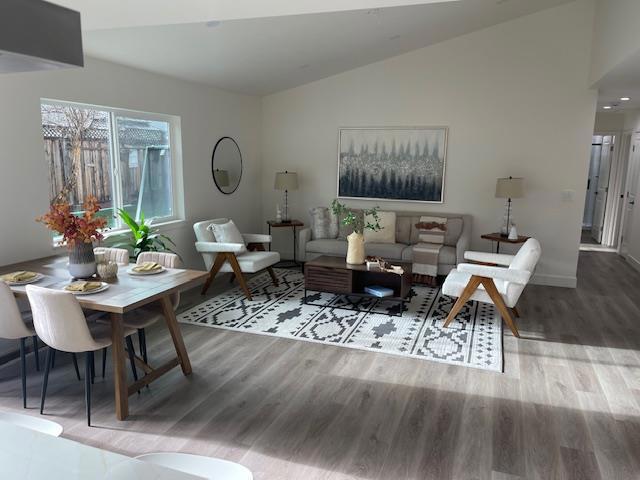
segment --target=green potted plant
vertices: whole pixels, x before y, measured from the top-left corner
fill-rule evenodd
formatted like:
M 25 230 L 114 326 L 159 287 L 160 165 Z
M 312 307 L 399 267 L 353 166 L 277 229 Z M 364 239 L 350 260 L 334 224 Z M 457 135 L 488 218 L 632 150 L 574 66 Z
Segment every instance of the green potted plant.
M 113 246 L 127 248 L 130 252 L 131 259 L 136 260 L 140 253 L 149 251 L 158 252 L 167 251 L 173 253 L 177 253 L 167 246 L 167 243 L 175 247 L 175 243 L 168 237 L 159 233 L 157 229 L 151 229 L 152 219 L 145 220 L 144 213 L 141 212 L 139 224 L 125 209 L 118 209 L 118 215 L 129 228 L 132 236 L 129 242 L 121 242 Z
M 378 231 L 382 229 L 379 223 L 378 211 L 379 207 L 363 210 L 358 214 L 336 199 L 331 203 L 331 208 L 333 212 L 343 224 L 352 227 L 353 231 L 347 238 L 348 246 L 346 262 L 349 264 L 361 264 L 365 263 L 364 233 L 365 229 L 369 229 L 373 231 Z M 373 222 L 366 218 L 372 216 Z

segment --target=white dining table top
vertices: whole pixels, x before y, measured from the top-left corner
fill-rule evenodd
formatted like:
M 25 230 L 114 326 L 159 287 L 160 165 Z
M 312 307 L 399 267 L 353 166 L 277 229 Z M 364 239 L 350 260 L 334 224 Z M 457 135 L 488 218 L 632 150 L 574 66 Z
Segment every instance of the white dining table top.
M 100 479 L 117 480 L 187 480 L 202 479 L 200 477 L 178 471 L 79 443 L 65 438 L 51 436 L 6 422 L 0 421 L 0 478 L 20 480 L 96 480 Z

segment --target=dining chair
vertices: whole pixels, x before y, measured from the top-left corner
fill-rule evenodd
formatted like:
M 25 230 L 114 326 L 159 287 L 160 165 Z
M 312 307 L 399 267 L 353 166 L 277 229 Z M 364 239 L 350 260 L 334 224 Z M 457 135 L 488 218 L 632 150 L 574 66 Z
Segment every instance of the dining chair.
M 253 480 L 253 476 L 251 471 L 242 465 L 226 460 L 191 454 L 167 452 L 160 453 L 150 453 L 141 455 L 136 457 L 137 459 L 157 465 L 200 477 L 209 480 Z
M 98 254 L 103 256 L 104 261 L 109 262 L 114 262 L 121 265 L 129 265 L 129 252 L 127 249 L 108 247 L 98 247 L 94 249 L 94 253 Z
M 26 408 L 27 401 L 26 378 L 26 339 L 31 337 L 33 346 L 34 356 L 37 370 L 39 370 L 38 345 L 36 333 L 31 322 L 26 322 L 21 313 L 13 293 L 9 287 L 5 282 L 0 281 L 0 308 L 3 313 L 3 317 L 0 323 L 0 338 L 11 340 L 18 340 L 20 355 L 20 368 L 22 387 L 23 408 Z
M 85 354 L 85 396 L 87 420 L 87 424 L 91 426 L 91 392 L 93 357 L 95 351 L 103 349 L 112 345 L 110 326 L 93 322 L 88 323 L 79 303 L 72 293 L 63 291 L 40 287 L 33 285 L 27 285 L 26 290 L 32 310 L 34 326 L 38 336 L 48 347 L 41 396 L 40 413 L 43 414 L 49 374 L 52 363 L 54 351 L 59 351 Z M 136 331 L 125 328 L 124 333 L 134 378 L 137 380 L 134 358 L 133 345 L 130 336 Z
M 58 437 L 63 433 L 63 429 L 62 425 L 52 421 L 32 416 L 4 411 L 6 412 L 0 412 L 0 422 L 4 422 L 56 437 Z
M 148 364 L 148 359 L 146 341 L 146 329 L 164 318 L 161 308 L 153 304 L 133 311 L 125 314 L 123 320 L 125 328 L 130 328 L 134 329 L 138 332 L 138 336 L 140 352 L 144 362 Z M 146 262 L 154 262 L 159 264 L 166 268 L 181 268 L 180 256 L 169 252 L 141 252 L 137 259 L 137 264 L 140 265 Z M 180 292 L 171 295 L 171 304 L 176 311 L 180 302 Z

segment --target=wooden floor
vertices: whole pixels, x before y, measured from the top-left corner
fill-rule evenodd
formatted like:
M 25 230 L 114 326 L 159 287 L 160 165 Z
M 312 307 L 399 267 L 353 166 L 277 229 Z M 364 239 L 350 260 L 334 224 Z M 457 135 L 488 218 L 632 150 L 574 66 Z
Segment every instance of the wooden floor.
M 497 374 L 473 369 L 342 348 L 192 326 L 182 326 L 195 373 L 188 379 L 176 370 L 130 400 L 131 418 L 124 423 L 114 420 L 110 372 L 94 386 L 94 428 L 86 427 L 81 382 L 76 381 L 68 359 L 60 356 L 49 382 L 46 416 L 65 425 L 65 437 L 129 455 L 155 451 L 181 451 L 225 458 L 247 465 L 258 479 L 518 479 L 590 479 L 619 480 L 640 478 L 640 275 L 613 253 L 582 252 L 579 265 L 579 286 L 576 290 L 529 286 L 521 300 L 520 341 L 505 333 L 505 374 Z M 0 368 L 0 408 L 22 411 L 17 366 L 15 362 Z M 151 361 L 160 362 L 170 354 L 170 337 L 152 332 L 148 334 Z M 35 415 L 41 377 L 30 371 L 29 413 Z M 200 300 L 198 295 L 187 295 L 186 304 Z

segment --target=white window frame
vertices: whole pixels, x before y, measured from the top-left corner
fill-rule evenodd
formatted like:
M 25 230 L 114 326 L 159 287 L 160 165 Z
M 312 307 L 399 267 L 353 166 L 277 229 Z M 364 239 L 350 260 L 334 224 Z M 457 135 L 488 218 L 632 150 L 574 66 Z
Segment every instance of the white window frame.
M 161 121 L 169 124 L 169 147 L 171 158 L 172 208 L 172 216 L 154 218 L 153 225 L 158 226 L 184 221 L 185 217 L 184 208 L 183 170 L 181 135 L 181 120 L 179 116 L 173 115 L 147 112 L 136 110 L 117 108 L 93 104 L 58 100 L 47 98 L 40 98 L 41 104 L 58 105 L 79 108 L 100 110 L 108 113 L 110 118 L 109 138 L 110 160 L 112 171 L 112 201 L 116 218 L 116 226 L 106 232 L 106 238 L 129 230 L 117 216 L 116 209 L 122 207 L 122 182 L 119 157 L 119 141 L 117 133 L 116 117 L 132 117 L 137 119 L 153 121 Z

